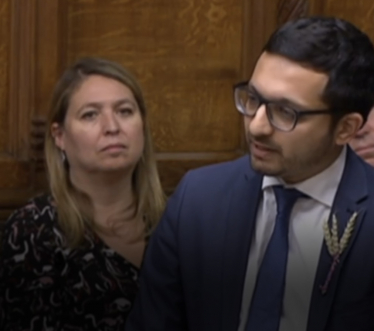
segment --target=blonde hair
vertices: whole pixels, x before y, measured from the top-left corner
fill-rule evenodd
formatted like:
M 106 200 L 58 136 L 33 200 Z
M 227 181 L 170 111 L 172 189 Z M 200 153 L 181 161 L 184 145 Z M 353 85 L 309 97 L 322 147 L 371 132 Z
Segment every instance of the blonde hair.
M 133 192 L 135 199 L 135 216 L 143 219 L 145 223 L 145 235 L 148 236 L 154 228 L 162 214 L 165 204 L 165 196 L 161 186 L 152 145 L 152 142 L 142 90 L 136 80 L 128 71 L 118 64 L 108 60 L 97 58 L 84 58 L 77 61 L 73 66 L 66 70 L 56 85 L 53 95 L 47 125 L 45 144 L 45 155 L 51 193 L 57 205 L 58 221 L 68 240 L 74 246 L 80 243 L 83 239 L 86 228 L 93 229 L 97 228 L 93 219 L 93 212 L 89 197 L 75 188 L 69 177 L 69 166 L 62 156 L 62 152 L 56 145 L 51 130 L 53 122 L 63 126 L 71 97 L 81 84 L 91 75 L 98 75 L 119 81 L 131 90 L 138 104 L 142 116 L 144 131 L 144 147 L 142 155 L 134 170 L 132 177 Z

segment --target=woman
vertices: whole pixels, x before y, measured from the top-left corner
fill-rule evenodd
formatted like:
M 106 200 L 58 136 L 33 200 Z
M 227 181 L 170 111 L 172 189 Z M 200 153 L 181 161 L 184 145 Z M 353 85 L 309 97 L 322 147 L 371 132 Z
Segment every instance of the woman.
M 87 58 L 79 61 L 64 73 L 54 91 L 45 144 L 45 151 L 51 194 L 37 197 L 11 215 L 6 224 L 4 232 L 0 270 L 1 302 L 0 308 L 1 330 L 123 330 L 125 321 L 138 289 L 138 277 L 147 239 L 164 209 L 164 197 L 156 167 L 143 97 L 140 88 L 134 78 L 118 64 L 103 59 Z

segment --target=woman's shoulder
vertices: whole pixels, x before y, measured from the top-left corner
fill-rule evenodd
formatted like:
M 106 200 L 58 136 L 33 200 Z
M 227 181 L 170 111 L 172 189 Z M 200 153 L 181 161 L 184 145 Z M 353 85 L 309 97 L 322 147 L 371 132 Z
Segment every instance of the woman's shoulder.
M 3 234 L 4 237 L 12 236 L 15 240 L 18 237 L 27 237 L 31 236 L 36 237 L 44 236 L 49 233 L 53 233 L 57 224 L 56 219 L 56 208 L 52 196 L 48 194 L 44 194 L 35 197 L 27 201 L 25 205 L 15 210 L 9 217 L 5 223 Z
M 37 221 L 43 218 L 43 220 L 49 219 L 53 220 L 56 216 L 56 207 L 53 199 L 51 195 L 47 194 L 43 194 L 35 197 L 27 201 L 25 205 L 17 209 L 9 216 L 8 221 L 16 220 L 21 221 L 19 220 L 28 221 Z

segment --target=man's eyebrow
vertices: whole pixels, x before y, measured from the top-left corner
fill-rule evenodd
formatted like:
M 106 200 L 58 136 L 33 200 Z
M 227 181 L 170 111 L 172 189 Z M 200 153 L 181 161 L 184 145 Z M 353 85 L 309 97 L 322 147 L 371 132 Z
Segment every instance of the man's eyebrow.
M 258 96 L 267 102 L 278 103 L 282 105 L 289 106 L 290 108 L 294 108 L 296 110 L 301 110 L 306 109 L 306 107 L 296 103 L 290 99 L 284 98 L 268 99 L 264 97 L 263 96 L 250 81 L 248 84 L 248 88 Z

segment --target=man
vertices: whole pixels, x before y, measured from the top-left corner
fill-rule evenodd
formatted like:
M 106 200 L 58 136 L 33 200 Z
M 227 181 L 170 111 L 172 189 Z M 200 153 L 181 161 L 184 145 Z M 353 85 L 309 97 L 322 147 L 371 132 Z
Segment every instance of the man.
M 149 243 L 142 271 L 139 296 L 128 321 L 127 330 L 260 331 L 353 331 L 374 330 L 374 176 L 374 170 L 351 151 L 347 144 L 360 128 L 373 104 L 374 76 L 374 50 L 369 38 L 349 23 L 338 19 L 313 17 L 290 22 L 278 29 L 270 38 L 258 60 L 249 82 L 238 84 L 234 91 L 236 106 L 244 116 L 244 123 L 250 154 L 235 161 L 191 171 L 185 177 L 170 200 L 164 216 Z
M 350 143 L 350 145 L 355 152 L 371 165 L 374 166 L 374 109 L 372 109 L 365 124 L 357 133 L 354 138 Z

